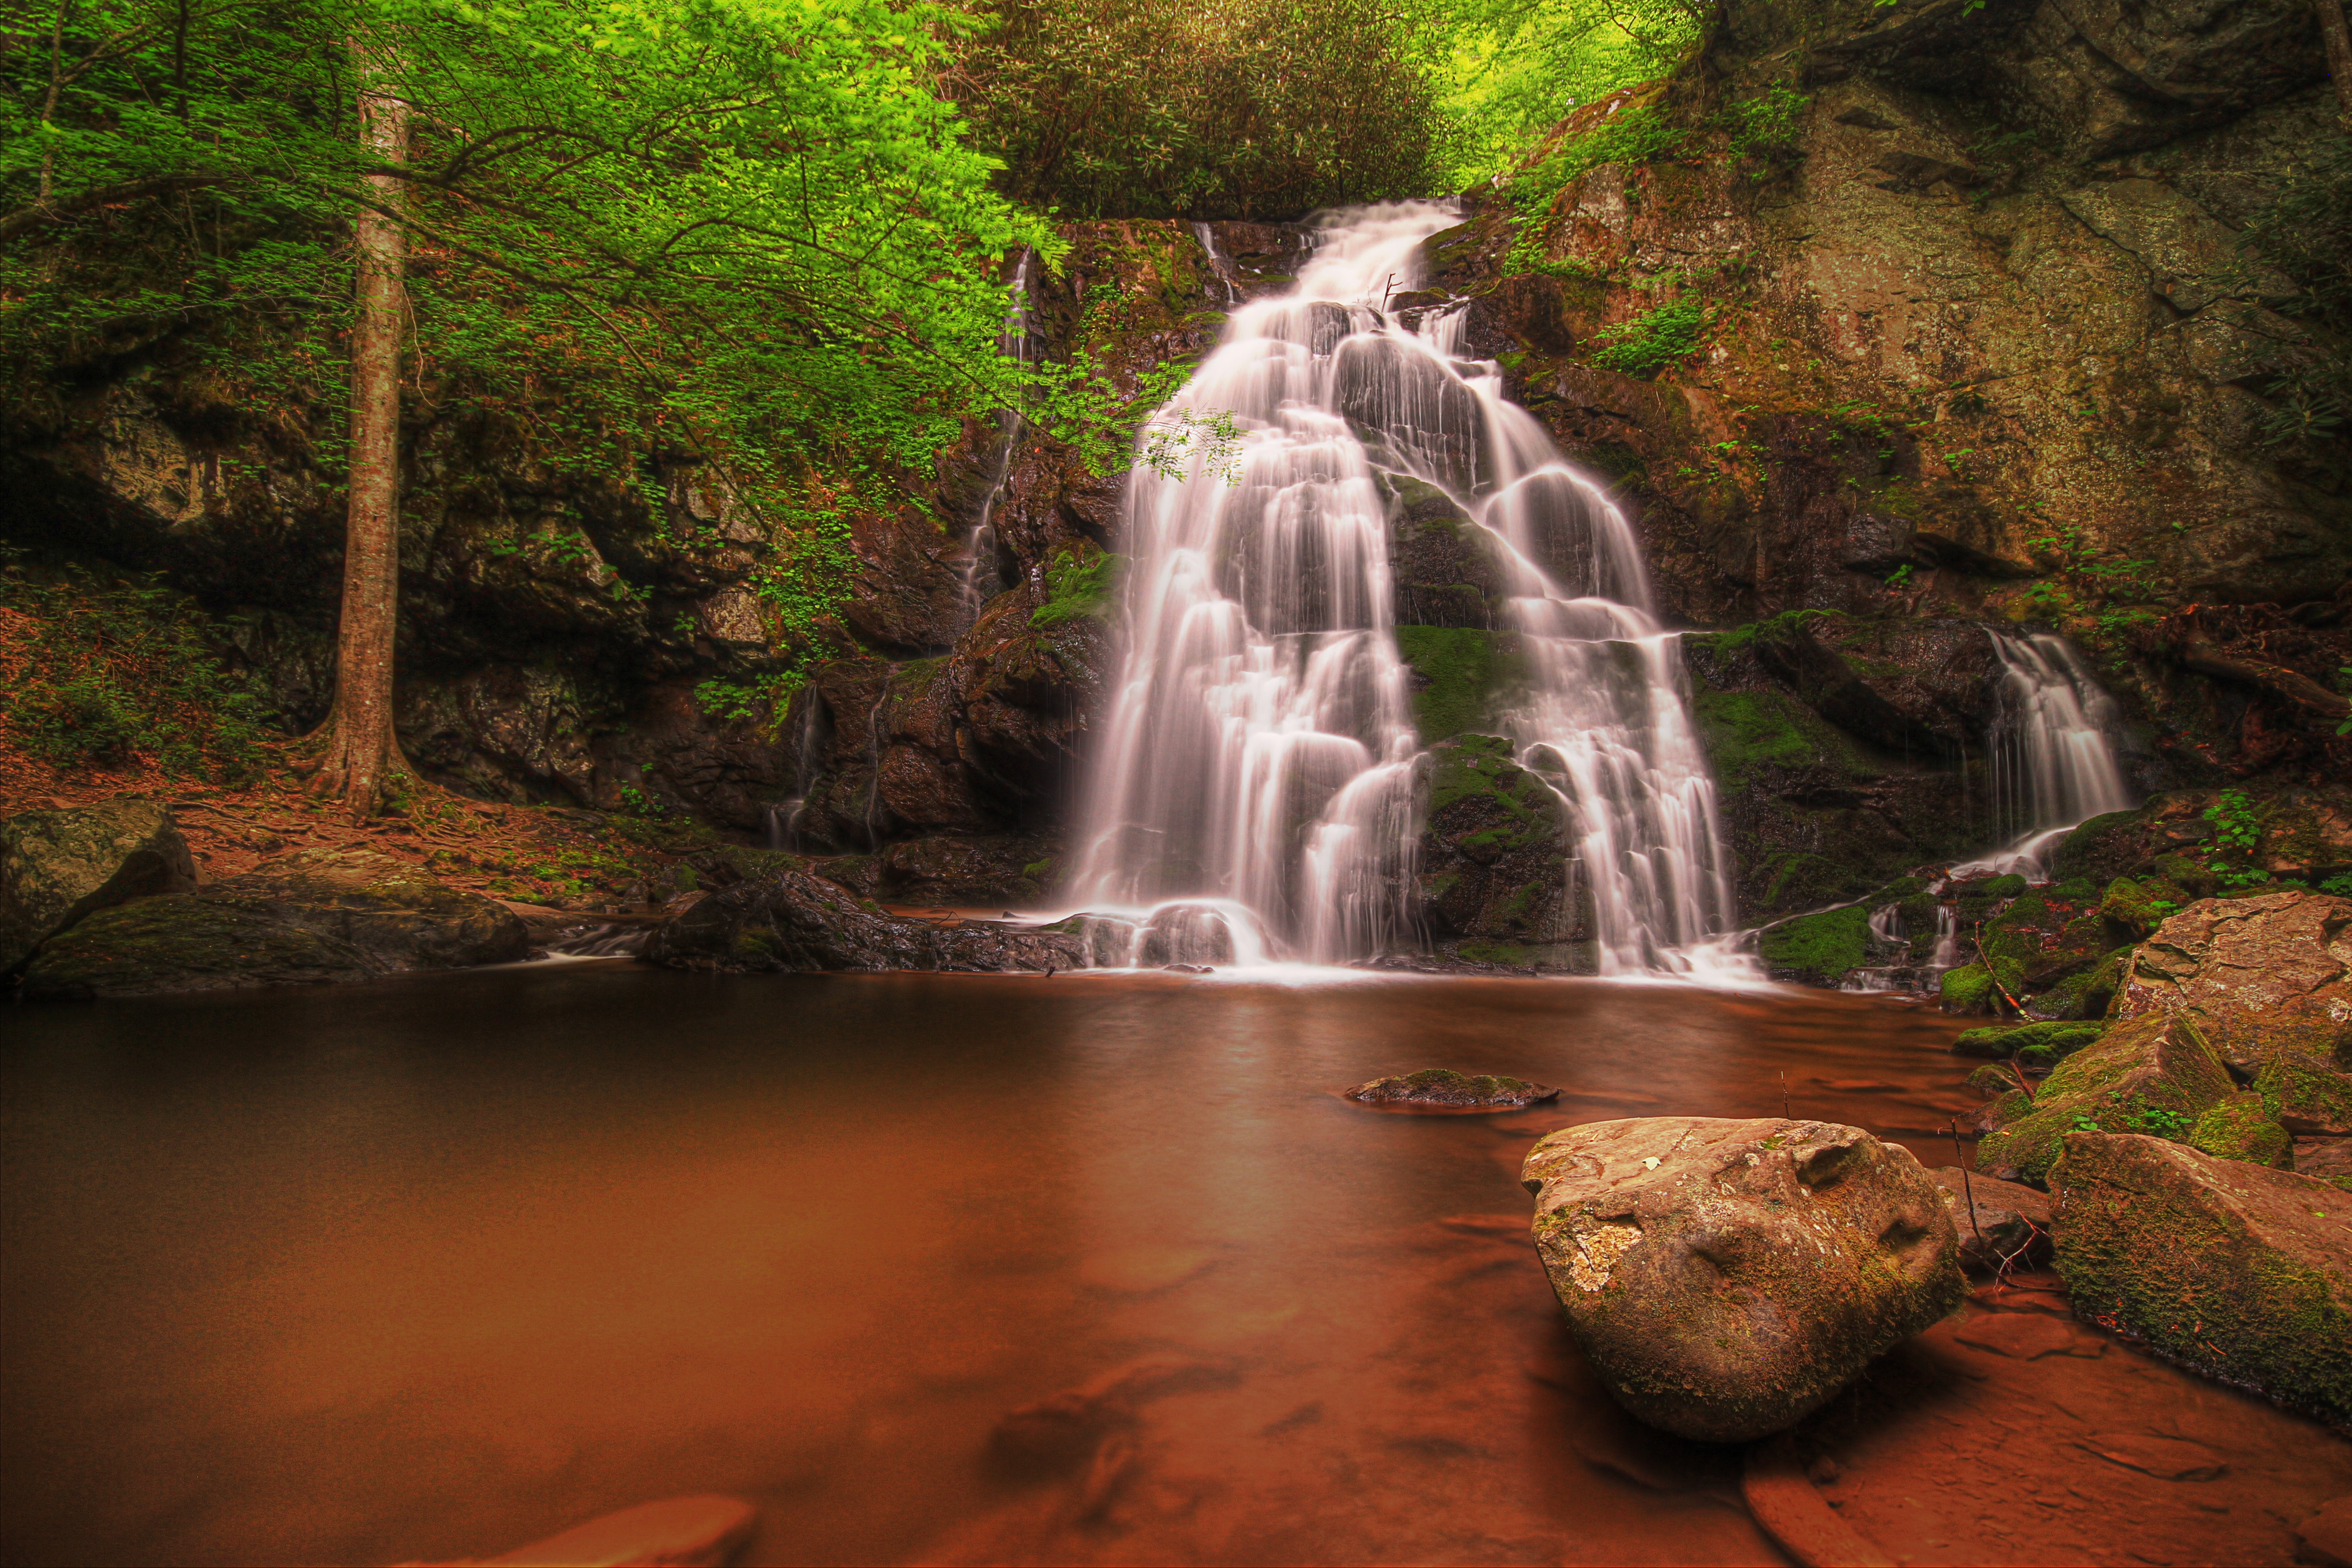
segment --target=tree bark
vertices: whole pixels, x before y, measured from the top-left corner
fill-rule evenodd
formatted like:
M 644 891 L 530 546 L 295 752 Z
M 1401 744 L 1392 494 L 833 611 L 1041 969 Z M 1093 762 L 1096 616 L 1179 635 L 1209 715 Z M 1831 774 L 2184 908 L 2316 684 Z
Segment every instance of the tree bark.
M 2347 14 L 2343 0 L 2314 0 L 2325 41 L 2328 63 L 2339 107 L 2339 117 L 2348 128 L 2352 128 L 2352 29 L 2347 29 Z
M 352 332 L 348 510 L 336 690 L 314 792 L 338 797 L 356 817 L 373 816 L 383 803 L 390 782 L 410 772 L 394 731 L 393 695 L 398 579 L 399 379 L 405 234 L 396 216 L 407 198 L 405 181 L 373 174 L 365 177 L 374 206 L 361 210 L 356 226 L 356 310 Z M 356 39 L 352 47 L 361 85 L 358 104 L 362 147 L 381 163 L 400 163 L 407 153 L 410 105 L 386 88 L 380 56 Z

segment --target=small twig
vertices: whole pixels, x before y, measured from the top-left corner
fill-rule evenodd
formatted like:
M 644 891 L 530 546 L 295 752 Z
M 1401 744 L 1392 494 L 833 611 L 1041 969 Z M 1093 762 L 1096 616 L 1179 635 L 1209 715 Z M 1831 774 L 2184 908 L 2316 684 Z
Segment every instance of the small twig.
M 1982 946 L 1979 933 L 1972 933 L 1971 941 L 1997 992 L 2000 996 L 2021 1019 L 2025 1014 L 2022 1005 L 2010 994 L 2000 981 Z
M 2031 1102 L 2036 1099 L 2035 1091 L 2022 1071 L 2017 1058 L 2011 1057 L 2006 1063 Z
M 1955 1120 L 1948 1130 L 1955 1148 L 1956 1166 L 1960 1173 L 1972 1230 L 1980 1243 L 1984 1241 L 1974 1205 L 1969 1167 L 1961 1148 Z

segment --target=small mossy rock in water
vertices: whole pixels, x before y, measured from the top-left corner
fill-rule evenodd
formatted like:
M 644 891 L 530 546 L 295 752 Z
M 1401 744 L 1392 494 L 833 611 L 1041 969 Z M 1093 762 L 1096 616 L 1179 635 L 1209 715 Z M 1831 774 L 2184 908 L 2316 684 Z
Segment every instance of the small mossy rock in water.
M 2328 1183 L 2240 1161 L 2221 1160 L 2152 1136 L 2073 1132 L 2052 1178 L 2062 1198 L 2055 1215 L 2055 1263 L 2080 1317 L 2124 1328 L 2179 1362 L 2312 1413 L 2339 1426 L 2352 1424 L 2352 1196 Z
M 40 942 L 95 911 L 139 898 L 193 890 L 196 882 L 191 854 L 168 811 L 153 802 L 124 799 L 86 807 L 22 813 L 0 821 L 0 976 L 20 969 Z
M 2192 1017 L 2223 1059 L 2250 1073 L 2277 1049 L 2298 1049 L 2352 1068 L 2352 900 L 2301 891 L 2284 891 L 2251 898 L 2201 900 L 2168 918 L 2132 952 L 2113 1015 L 2121 1019 L 2172 1012 Z
M 1759 937 L 1759 952 L 1771 977 L 1835 988 L 1849 972 L 1868 963 L 1870 909 L 1863 903 L 1787 921 L 1766 928 Z
M 369 953 L 388 971 L 436 970 L 523 960 L 530 954 L 529 930 L 518 916 L 492 899 L 446 887 L 420 868 L 365 848 L 320 847 L 271 858 L 244 875 L 210 885 L 198 896 L 205 900 L 234 904 L 248 912 L 330 938 Z
M 2028 1066 L 2048 1066 L 2099 1040 L 2106 1026 L 2104 1023 L 2069 1022 L 2061 1021 L 2013 1026 L 1993 1026 L 1967 1031 L 1953 1042 L 1954 1054 L 1998 1060 L 2012 1057 L 2026 1058 Z
M 2004 1098 L 1991 1110 L 2002 1123 L 1979 1145 L 1979 1167 L 2003 1180 L 2043 1181 L 2061 1152 L 2064 1135 L 2086 1124 L 2116 1132 L 2140 1132 L 2185 1139 L 2204 1111 L 2237 1094 L 2237 1085 L 2192 1023 L 2183 1017 L 2158 1014 L 2116 1025 L 2097 1042 L 2060 1062 L 2029 1103 Z
M 2199 1152 L 2219 1158 L 2244 1161 L 2273 1168 L 2293 1169 L 2293 1136 L 2271 1115 L 2261 1095 L 2242 1092 L 2207 1109 L 2197 1118 L 2185 1141 Z
M 1927 1172 L 1941 1192 L 1959 1240 L 1959 1258 L 1963 1268 L 1974 1273 L 1994 1273 L 2003 1268 L 2028 1268 L 2050 1257 L 2053 1229 L 2052 1202 L 2049 1195 L 2034 1188 L 1959 1170 L 1958 1166 L 1932 1168 Z
M 99 911 L 44 945 L 24 975 L 23 990 L 27 998 L 59 1000 L 142 996 L 289 984 L 328 984 L 373 978 L 389 973 L 385 963 L 347 942 L 283 921 L 240 903 L 183 895 L 142 900 Z
M 782 868 L 713 893 L 655 929 L 641 957 L 666 967 L 731 973 L 863 971 L 1047 972 L 1079 968 L 1087 962 L 1087 943 L 1079 934 L 983 921 L 937 922 L 885 913 L 831 881 L 803 871 Z
M 1406 1075 L 1384 1077 L 1343 1091 L 1343 1098 L 1370 1105 L 1491 1110 L 1514 1109 L 1558 1099 L 1559 1089 L 1502 1075 L 1466 1075 L 1443 1068 L 1424 1068 Z
M 1938 992 L 1943 1011 L 1962 1016 L 1996 1014 L 2005 1010 L 2000 993 L 2005 989 L 2013 998 L 2022 983 L 2021 968 L 2013 959 L 1996 956 L 1990 970 L 1984 963 L 1972 963 L 1946 972 L 1938 980 Z
M 1716 1442 L 1745 1442 L 1784 1428 L 1822 1405 L 1882 1352 L 1948 1315 L 1966 1295 L 1956 1234 L 1937 1185 L 1909 1152 L 1850 1126 L 1780 1119 L 1643 1118 L 1573 1126 L 1542 1139 L 1526 1159 L 1521 1181 L 1536 1196 L 1535 1241 L 1572 1331 L 1613 1396 L 1638 1419 L 1681 1436 Z
M 2256 1073 L 2252 1088 L 2288 1132 L 2295 1136 L 2352 1137 L 2352 1076 L 2336 1069 L 2330 1061 L 2287 1047 L 2273 1053 Z

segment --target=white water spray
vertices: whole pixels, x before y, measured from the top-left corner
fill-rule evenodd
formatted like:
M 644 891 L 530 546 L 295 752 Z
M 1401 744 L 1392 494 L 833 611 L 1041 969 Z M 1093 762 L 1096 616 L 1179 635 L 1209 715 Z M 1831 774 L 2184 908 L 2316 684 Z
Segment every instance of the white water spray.
M 1394 634 L 1382 470 L 1440 486 L 1494 539 L 1530 679 L 1519 702 L 1501 720 L 1525 764 L 1559 793 L 1570 810 L 1571 908 L 1588 902 L 1601 973 L 1750 977 L 1754 962 L 1714 937 L 1730 927 L 1733 907 L 1709 778 L 1680 689 L 1678 652 L 1648 612 L 1648 589 L 1631 527 L 1598 485 L 1562 461 L 1538 423 L 1504 399 L 1496 367 L 1456 360 L 1458 317 L 1408 331 L 1379 309 L 1391 294 L 1418 283 L 1421 241 L 1457 220 L 1444 207 L 1420 202 L 1360 209 L 1330 223 L 1292 295 L 1244 304 L 1171 413 L 1230 412 L 1244 433 L 1237 483 L 1223 483 L 1196 452 L 1182 479 L 1139 470 L 1128 492 L 1124 661 L 1086 798 L 1077 889 L 1099 914 L 1103 963 L 1336 961 L 1379 952 L 1403 938 L 1416 837 L 1416 740 Z

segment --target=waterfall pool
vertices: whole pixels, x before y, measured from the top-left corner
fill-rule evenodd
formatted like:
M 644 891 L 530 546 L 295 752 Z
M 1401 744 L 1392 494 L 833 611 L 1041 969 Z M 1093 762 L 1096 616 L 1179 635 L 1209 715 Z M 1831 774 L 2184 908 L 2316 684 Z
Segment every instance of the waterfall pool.
M 12 1012 L 5 1063 L 5 1561 L 15 1563 L 385 1563 L 488 1555 L 616 1507 L 682 1492 L 734 1492 L 761 1507 L 751 1563 L 1777 1563 L 1741 1501 L 1738 1455 L 1648 1434 L 1617 1412 L 1567 1338 L 1530 1245 L 1517 1163 L 1540 1133 L 1575 1121 L 1654 1113 L 1796 1114 L 1861 1123 L 1948 1164 L 1942 1127 L 1973 1104 L 1948 1042 L 1966 1023 L 1886 998 L 1597 982 L 1367 977 L 1341 985 L 1203 984 L 1176 975 L 703 977 L 584 962 L 340 988 Z M 2352 1450 L 2316 1427 L 2072 1322 L 2046 1277 L 2029 1277 L 1896 1352 L 1816 1422 L 1821 1489 L 1885 1551 L 1912 1563 L 2292 1562 L 2291 1521 L 2352 1488 Z M 1432 1064 L 1559 1084 L 1559 1103 L 1502 1116 L 1413 1118 L 1356 1110 L 1331 1090 Z M 1007 1414 L 1075 1388 L 1090 1394 L 1006 1427 Z

